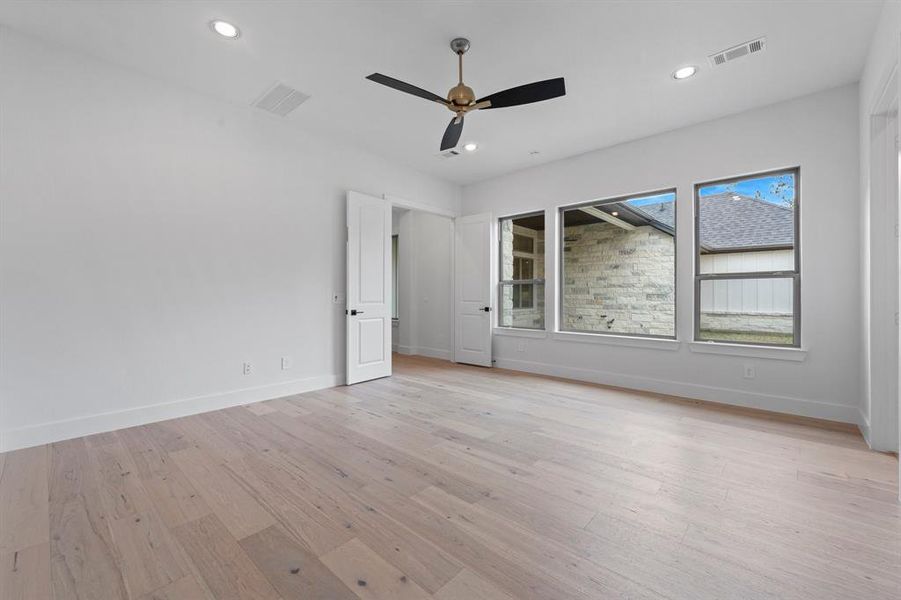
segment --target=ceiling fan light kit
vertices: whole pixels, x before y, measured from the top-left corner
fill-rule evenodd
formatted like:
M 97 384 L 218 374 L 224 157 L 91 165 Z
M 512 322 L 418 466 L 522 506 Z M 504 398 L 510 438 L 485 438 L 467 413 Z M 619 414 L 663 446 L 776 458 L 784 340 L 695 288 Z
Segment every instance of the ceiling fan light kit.
M 457 145 L 462 134 L 465 114 L 471 111 L 515 106 L 547 100 L 565 95 L 565 86 L 563 78 L 550 79 L 520 86 L 478 98 L 473 90 L 463 82 L 463 56 L 470 48 L 470 41 L 465 38 L 454 38 L 450 44 L 450 49 L 458 55 L 458 83 L 449 90 L 446 98 L 399 80 L 377 73 L 370 74 L 367 79 L 406 93 L 441 104 L 455 114 L 448 125 L 442 138 L 440 150 L 444 151 Z

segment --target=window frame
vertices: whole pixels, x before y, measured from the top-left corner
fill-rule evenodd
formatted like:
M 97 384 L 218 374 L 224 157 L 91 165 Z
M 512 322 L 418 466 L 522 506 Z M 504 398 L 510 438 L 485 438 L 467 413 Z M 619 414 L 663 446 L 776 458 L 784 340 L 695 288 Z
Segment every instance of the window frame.
M 801 348 L 801 174 L 799 166 L 775 169 L 721 179 L 707 181 L 694 184 L 693 218 L 694 238 L 694 342 L 706 344 L 754 346 L 772 348 Z M 794 237 L 792 246 L 794 267 L 792 271 L 770 271 L 727 273 L 701 273 L 700 207 L 700 190 L 704 187 L 734 183 L 741 181 L 791 173 L 794 177 L 793 232 Z M 701 301 L 701 289 L 702 281 L 730 280 L 731 279 L 747 280 L 752 279 L 792 279 L 793 335 L 793 344 L 784 344 L 705 339 L 701 337 L 700 331 Z
M 511 308 L 511 310 L 535 310 L 534 307 L 538 300 L 535 290 L 536 284 L 544 284 L 546 293 L 546 278 L 534 278 L 526 280 L 506 280 L 502 279 L 504 255 L 502 248 L 502 233 L 501 225 L 503 221 L 509 220 L 513 221 L 525 217 L 541 216 L 545 221 L 544 231 L 548 232 L 547 217 L 545 210 L 537 210 L 511 215 L 499 216 L 496 221 L 497 233 L 497 265 L 498 269 L 497 276 L 497 316 L 495 324 L 496 328 L 506 330 L 541 331 L 547 331 L 547 307 L 545 302 L 543 320 L 545 326 L 541 328 L 533 327 L 524 327 L 501 324 L 503 301 L 503 289 L 505 285 L 532 285 L 532 308 Z M 538 241 L 534 238 L 533 253 L 526 253 L 511 249 L 513 257 L 528 258 L 533 259 L 532 270 L 534 276 L 536 268 L 535 260 L 537 255 L 534 251 Z M 547 235 L 545 232 L 543 260 L 545 273 L 547 265 Z
M 679 231 L 678 218 L 678 188 L 674 187 L 664 188 L 582 202 L 558 207 L 557 250 L 558 256 L 556 277 L 558 290 L 557 297 L 557 327 L 556 332 L 586 335 L 593 335 L 620 338 L 639 338 L 653 340 L 678 340 L 678 308 L 679 268 L 677 236 Z M 671 193 L 673 197 L 674 208 L 673 241 L 673 334 L 668 336 L 640 333 L 626 333 L 571 329 L 563 328 L 564 318 L 565 270 L 564 266 L 565 220 L 564 212 L 585 207 L 622 202 L 632 199 L 662 195 Z

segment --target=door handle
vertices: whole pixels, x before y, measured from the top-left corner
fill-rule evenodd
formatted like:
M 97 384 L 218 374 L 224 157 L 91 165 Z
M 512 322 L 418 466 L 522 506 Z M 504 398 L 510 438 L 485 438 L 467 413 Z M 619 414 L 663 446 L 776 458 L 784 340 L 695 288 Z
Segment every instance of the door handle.
M 486 306 L 481 309 L 481 310 L 485 312 L 490 312 L 490 307 L 488 306 Z
M 355 316 L 359 314 L 363 314 L 365 312 L 360 310 L 359 311 L 355 309 L 351 309 L 350 311 L 350 315 L 353 316 Z

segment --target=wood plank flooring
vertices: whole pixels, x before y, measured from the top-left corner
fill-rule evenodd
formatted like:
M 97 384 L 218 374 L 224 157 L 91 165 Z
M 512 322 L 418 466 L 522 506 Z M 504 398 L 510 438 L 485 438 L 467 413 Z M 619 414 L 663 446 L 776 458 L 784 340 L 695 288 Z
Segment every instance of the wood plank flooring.
M 393 599 L 478 600 L 639 598 L 901 599 L 901 507 L 897 502 L 898 458 L 869 451 L 854 428 L 507 371 L 481 369 L 421 358 L 397 357 L 392 378 L 249 405 L 0 455 L 0 599 L 9 600 Z

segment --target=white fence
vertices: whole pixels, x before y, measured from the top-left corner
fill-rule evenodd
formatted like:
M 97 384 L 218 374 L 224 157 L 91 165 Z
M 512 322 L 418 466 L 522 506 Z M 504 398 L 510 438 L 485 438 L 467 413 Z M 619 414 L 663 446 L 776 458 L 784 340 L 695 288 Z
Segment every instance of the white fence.
M 793 313 L 793 279 L 749 279 L 747 280 L 706 280 L 701 282 L 701 312 L 707 312 L 731 314 L 768 314 L 787 315 Z M 702 255 L 700 259 L 701 273 L 728 273 L 766 271 L 792 271 L 794 267 L 793 250 L 777 250 L 776 251 L 744 252 Z

